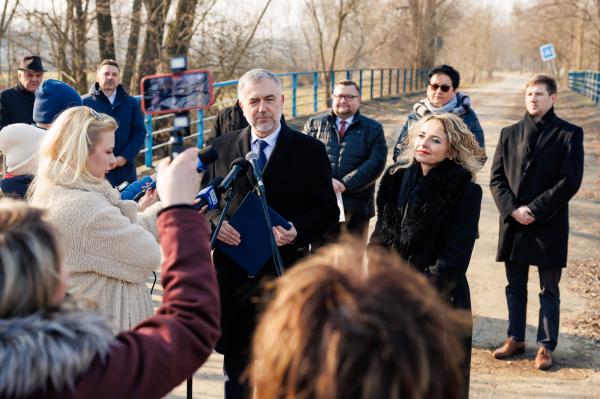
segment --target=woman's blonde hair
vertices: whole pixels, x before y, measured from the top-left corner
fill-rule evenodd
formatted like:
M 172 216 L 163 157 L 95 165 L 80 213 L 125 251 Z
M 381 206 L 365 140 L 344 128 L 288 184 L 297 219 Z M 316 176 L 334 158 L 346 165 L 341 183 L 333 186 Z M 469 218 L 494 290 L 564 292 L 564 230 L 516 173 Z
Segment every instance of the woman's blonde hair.
M 68 109 L 61 113 L 47 133 L 47 137 L 43 141 L 40 150 L 40 161 L 37 178 L 47 178 L 54 182 L 60 181 L 65 184 L 73 183 L 82 177 L 93 181 L 98 179 L 89 172 L 86 164 L 88 157 L 99 140 L 102 133 L 114 131 L 118 128 L 116 120 L 108 115 L 99 113 L 86 106 L 80 106 Z
M 409 133 L 403 145 L 403 150 L 398 159 L 398 163 L 396 167 L 392 172 L 411 166 L 415 161 L 415 147 L 414 143 L 424 124 L 432 120 L 436 120 L 440 122 L 444 131 L 447 135 L 449 147 L 448 150 L 448 158 L 464 168 L 471 173 L 473 181 L 475 179 L 476 173 L 480 170 L 486 159 L 485 152 L 479 145 L 475 137 L 461 118 L 454 114 L 450 113 L 442 113 L 438 114 L 430 113 L 425 116 L 415 123 L 409 129 Z
M 368 267 L 363 266 L 363 246 L 356 241 L 348 241 L 343 244 L 328 247 L 295 266 L 275 282 L 275 292 L 262 317 L 253 339 L 252 360 L 249 375 L 257 398 L 266 399 L 340 399 L 373 398 L 383 399 L 404 398 L 457 399 L 462 397 L 463 379 L 460 365 L 464 355 L 462 340 L 470 331 L 470 318 L 466 312 L 453 309 L 443 301 L 434 287 L 421 275 L 401 262 L 397 254 L 375 249 L 370 252 Z
M 48 309 L 54 306 L 53 302 L 60 283 L 60 267 L 62 259 L 56 239 L 57 233 L 49 224 L 42 220 L 44 211 L 37 208 L 29 207 L 25 202 L 9 199 L 0 199 L 0 319 L 22 316 Z

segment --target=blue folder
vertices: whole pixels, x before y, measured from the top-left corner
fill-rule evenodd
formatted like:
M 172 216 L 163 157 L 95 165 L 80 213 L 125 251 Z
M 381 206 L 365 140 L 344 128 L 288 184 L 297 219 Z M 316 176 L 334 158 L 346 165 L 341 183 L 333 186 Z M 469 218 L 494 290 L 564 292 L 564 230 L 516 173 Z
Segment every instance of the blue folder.
M 232 246 L 217 240 L 215 246 L 231 258 L 251 275 L 256 276 L 264 265 L 272 256 L 272 249 L 269 235 L 271 234 L 267 226 L 262 207 L 259 197 L 252 192 L 249 192 L 244 199 L 233 216 L 228 223 L 239 232 L 241 237 L 241 243 L 237 246 Z M 275 211 L 269 207 L 269 213 L 272 226 L 281 226 L 286 229 L 290 229 L 291 225 L 281 216 Z

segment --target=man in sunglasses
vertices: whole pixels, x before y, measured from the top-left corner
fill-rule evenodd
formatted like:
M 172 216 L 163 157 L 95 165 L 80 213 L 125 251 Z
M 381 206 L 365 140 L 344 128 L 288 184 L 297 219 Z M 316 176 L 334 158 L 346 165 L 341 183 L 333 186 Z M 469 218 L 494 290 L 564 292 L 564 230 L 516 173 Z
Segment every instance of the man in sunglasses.
M 374 198 L 375 182 L 384 170 L 387 154 L 387 148 L 382 125 L 378 122 L 361 114 L 359 108 L 361 100 L 359 86 L 352 80 L 343 80 L 336 83 L 332 98 L 332 109 L 330 113 L 309 119 L 304 128 L 305 133 L 324 142 L 332 168 L 332 183 L 335 192 L 342 197 L 345 219 L 323 242 L 313 243 L 314 247 L 336 239 L 343 230 L 355 235 L 366 244 L 369 219 L 375 215 Z
M 442 113 L 449 112 L 461 117 L 469 129 L 475 136 L 481 148 L 484 148 L 484 137 L 483 132 L 477 117 L 471 106 L 470 98 L 464 94 L 457 91 L 460 83 L 460 76 L 459 72 L 449 65 L 443 64 L 433 68 L 428 75 L 429 83 L 427 87 L 427 97 L 415 103 L 412 110 L 403 126 L 394 149 L 393 159 L 396 160 L 403 147 L 406 136 L 411 125 L 429 113 Z

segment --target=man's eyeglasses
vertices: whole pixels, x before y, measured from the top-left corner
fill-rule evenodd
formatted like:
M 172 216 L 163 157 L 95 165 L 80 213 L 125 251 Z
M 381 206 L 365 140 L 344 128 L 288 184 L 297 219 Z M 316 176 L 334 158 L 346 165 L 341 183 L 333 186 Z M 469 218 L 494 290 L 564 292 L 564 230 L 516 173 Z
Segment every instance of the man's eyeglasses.
M 430 82 L 429 86 L 433 91 L 437 91 L 439 89 L 443 90 L 441 91 L 443 92 L 447 92 L 453 87 L 449 85 L 445 85 L 431 84 Z
M 341 101 L 345 99 L 346 101 L 350 101 L 354 99 L 360 97 L 357 95 L 352 95 L 348 94 L 344 95 L 345 94 L 339 95 L 334 94 L 332 97 L 333 98 L 338 101 Z

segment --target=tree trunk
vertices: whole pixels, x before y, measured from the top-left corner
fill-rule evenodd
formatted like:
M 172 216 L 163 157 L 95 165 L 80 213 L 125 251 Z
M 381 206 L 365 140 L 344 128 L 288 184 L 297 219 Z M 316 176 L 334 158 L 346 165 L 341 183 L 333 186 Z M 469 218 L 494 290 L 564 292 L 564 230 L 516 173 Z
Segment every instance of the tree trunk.
M 144 0 L 144 4 L 147 14 L 146 34 L 141 61 L 139 68 L 140 77 L 153 74 L 157 71 L 157 67 L 160 63 L 162 51 L 162 44 L 165 26 L 165 21 L 170 4 L 170 0 Z
M 433 42 L 437 34 L 436 13 L 436 9 L 443 1 L 438 4 L 436 0 L 409 0 L 410 13 L 413 27 L 415 34 L 415 47 L 414 62 L 417 68 L 431 67 L 435 62 L 436 50 Z
M 171 57 L 181 55 L 187 56 L 190 42 L 192 37 L 196 9 L 198 0 L 179 0 L 176 11 L 175 21 L 170 25 L 165 45 L 165 49 L 167 57 Z
M 141 25 L 141 12 L 142 0 L 134 0 L 133 2 L 130 26 L 130 30 L 126 53 L 126 58 L 122 76 L 122 85 L 129 90 L 130 93 L 139 91 L 137 79 L 132 80 L 135 74 L 135 69 L 137 58 L 137 53 L 139 45 L 139 28 Z
M 87 12 L 89 1 L 85 0 L 85 4 L 82 0 L 73 0 L 74 20 L 74 24 L 72 32 L 72 41 L 73 45 L 72 50 L 72 67 L 74 82 L 74 88 L 80 93 L 87 93 L 89 90 L 87 82 L 87 58 L 86 45 L 87 39 L 86 35 L 87 31 Z
M 110 5 L 110 0 L 95 0 L 96 6 L 96 18 L 98 33 L 98 38 L 99 50 L 101 59 L 115 59 L 115 49 Z

